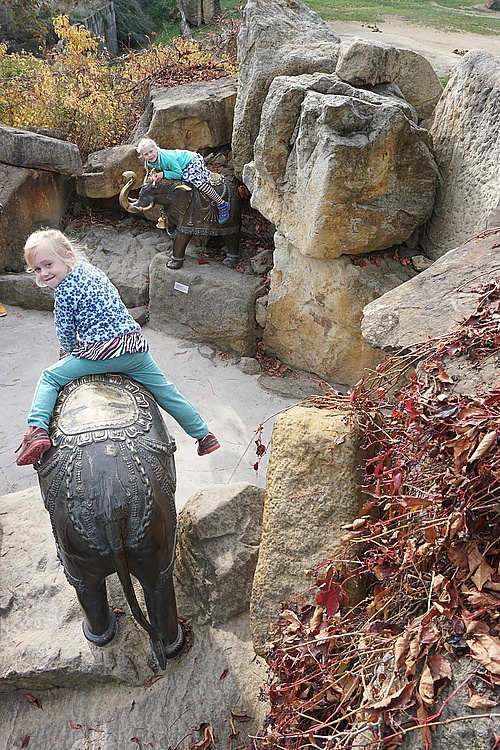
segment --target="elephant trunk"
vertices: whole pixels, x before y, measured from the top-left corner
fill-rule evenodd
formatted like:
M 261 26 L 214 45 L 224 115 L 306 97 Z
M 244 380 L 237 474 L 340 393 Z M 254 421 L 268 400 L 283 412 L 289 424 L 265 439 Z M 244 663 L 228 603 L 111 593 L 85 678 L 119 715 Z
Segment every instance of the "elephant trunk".
M 119 202 L 121 207 L 126 211 L 132 213 L 139 213 L 146 209 L 135 205 L 137 201 L 131 201 L 128 196 L 136 180 L 136 174 L 132 171 L 127 171 L 121 174 L 125 178 L 126 182 L 122 188 L 119 195 Z

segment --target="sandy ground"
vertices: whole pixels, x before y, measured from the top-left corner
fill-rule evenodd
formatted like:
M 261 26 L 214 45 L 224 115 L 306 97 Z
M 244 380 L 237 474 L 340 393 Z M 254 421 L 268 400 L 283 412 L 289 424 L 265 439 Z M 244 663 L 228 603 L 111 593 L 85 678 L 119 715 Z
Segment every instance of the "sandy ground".
M 299 401 L 300 397 L 283 397 L 260 386 L 258 376 L 243 374 L 234 363 L 215 356 L 208 358 L 209 348 L 171 337 L 145 327 L 144 332 L 149 342 L 152 354 L 165 374 L 195 406 L 221 442 L 221 448 L 208 456 L 197 456 L 195 441 L 185 433 L 169 415 L 164 414 L 167 425 L 177 444 L 176 461 L 178 479 L 177 504 L 180 509 L 193 493 L 204 486 L 246 481 L 260 486 L 265 486 L 266 456 L 256 472 L 253 466 L 257 459 L 255 452 L 255 433 L 262 421 L 267 420 L 263 440 L 270 439 L 275 414 L 287 406 Z M 58 346 L 51 312 L 32 311 L 6 305 L 8 316 L 0 318 L 0 496 L 37 485 L 37 476 L 32 466 L 18 467 L 15 462 L 15 451 L 26 429 L 26 418 L 36 383 L 42 369 L 58 359 Z
M 376 24 L 377 32 L 365 24 L 357 22 L 348 22 L 334 21 L 330 24 L 344 40 L 353 37 L 369 39 L 416 51 L 426 58 L 436 70 L 438 76 L 448 76 L 461 57 L 453 51 L 469 51 L 473 49 L 482 49 L 500 57 L 500 35 L 487 36 L 479 34 L 471 34 L 448 32 L 427 27 L 421 27 L 403 20 L 392 19 Z

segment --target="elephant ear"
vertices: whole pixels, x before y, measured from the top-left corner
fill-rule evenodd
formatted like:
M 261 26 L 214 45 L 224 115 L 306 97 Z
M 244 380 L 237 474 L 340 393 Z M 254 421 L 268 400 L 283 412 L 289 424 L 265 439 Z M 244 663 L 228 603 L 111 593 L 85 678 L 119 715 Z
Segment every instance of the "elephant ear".
M 186 185 L 177 185 L 174 189 L 172 197 L 172 204 L 182 215 L 186 212 L 191 202 L 193 194 L 192 188 Z

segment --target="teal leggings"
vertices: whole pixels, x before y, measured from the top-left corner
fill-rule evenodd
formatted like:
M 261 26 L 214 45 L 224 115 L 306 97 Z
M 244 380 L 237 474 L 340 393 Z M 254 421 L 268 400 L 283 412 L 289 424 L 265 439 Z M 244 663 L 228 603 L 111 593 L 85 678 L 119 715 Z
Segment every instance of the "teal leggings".
M 108 373 L 121 373 L 129 376 L 146 387 L 151 393 L 161 407 L 175 419 L 187 434 L 197 439 L 203 438 L 209 431 L 205 422 L 187 399 L 181 395 L 175 386 L 168 382 L 149 352 L 125 354 L 111 359 L 95 361 L 83 358 L 76 358 L 71 355 L 65 357 L 43 371 L 36 388 L 28 418 L 28 425 L 48 429 L 50 418 L 56 402 L 59 391 L 69 382 L 85 375 Z

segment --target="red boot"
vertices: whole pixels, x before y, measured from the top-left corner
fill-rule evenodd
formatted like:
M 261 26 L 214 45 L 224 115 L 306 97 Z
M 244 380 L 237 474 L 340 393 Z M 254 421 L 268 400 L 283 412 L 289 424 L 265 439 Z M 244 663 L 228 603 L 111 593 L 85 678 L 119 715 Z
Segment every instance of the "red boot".
M 16 461 L 17 465 L 22 466 L 36 463 L 41 457 L 52 445 L 47 431 L 43 428 L 30 426 L 23 439 L 22 443 L 16 451 L 16 453 L 21 451 Z
M 198 446 L 197 453 L 201 456 L 209 454 L 221 447 L 220 444 L 216 437 L 210 432 L 203 438 L 198 440 Z

